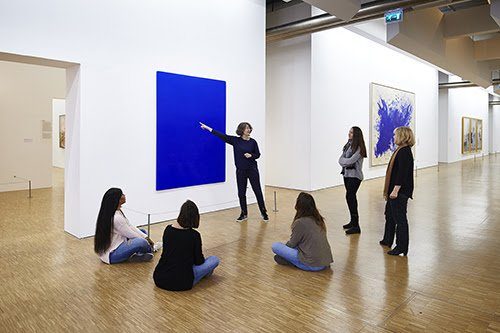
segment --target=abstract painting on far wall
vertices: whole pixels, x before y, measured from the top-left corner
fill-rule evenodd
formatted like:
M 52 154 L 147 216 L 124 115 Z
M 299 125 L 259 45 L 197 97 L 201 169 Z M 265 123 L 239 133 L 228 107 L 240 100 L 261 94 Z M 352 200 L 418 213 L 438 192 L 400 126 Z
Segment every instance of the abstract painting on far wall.
M 387 165 L 393 152 L 397 148 L 394 142 L 394 130 L 398 127 L 403 126 L 407 126 L 411 128 L 415 134 L 415 118 L 416 114 L 415 101 L 415 95 L 414 93 L 373 83 L 370 84 L 370 96 L 371 104 L 370 109 L 371 113 L 370 122 L 370 161 L 371 166 Z M 414 148 L 412 153 L 415 154 Z
M 471 127 L 470 125 L 471 131 L 471 151 L 477 151 L 477 119 L 471 119 Z
M 471 144 L 470 125 L 470 121 L 471 119 L 466 117 L 462 117 L 462 154 L 466 154 L 470 152 L 471 148 Z
M 483 133 L 482 120 L 478 119 L 477 122 L 477 150 L 480 151 L 482 150 L 483 142 Z
M 65 115 L 60 115 L 59 118 L 59 147 L 64 149 L 65 147 Z
M 461 148 L 462 154 L 469 154 L 476 153 L 481 151 L 483 146 L 483 129 L 482 120 L 474 118 L 466 117 L 462 117 L 462 141 Z

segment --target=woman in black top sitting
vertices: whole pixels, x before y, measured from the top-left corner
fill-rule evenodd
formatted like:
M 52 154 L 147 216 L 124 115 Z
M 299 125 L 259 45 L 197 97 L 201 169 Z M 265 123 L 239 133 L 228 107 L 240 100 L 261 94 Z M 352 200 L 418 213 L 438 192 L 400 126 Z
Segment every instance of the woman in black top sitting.
M 215 256 L 210 256 L 205 259 L 202 252 L 202 245 L 200 233 L 195 230 L 199 225 L 200 217 L 198 208 L 194 202 L 188 200 L 182 206 L 177 220 L 174 224 L 166 226 L 163 236 L 163 251 L 159 262 L 154 271 L 153 278 L 156 285 L 160 288 L 173 291 L 178 291 L 189 290 L 204 277 L 211 275 L 219 263 L 219 258 Z
M 241 211 L 240 215 L 236 221 L 241 222 L 246 221 L 248 215 L 246 197 L 247 181 L 249 180 L 256 197 L 263 221 L 268 222 L 269 220 L 262 192 L 259 173 L 256 160 L 260 157 L 260 153 L 257 142 L 249 136 L 252 131 L 252 127 L 248 122 L 243 122 L 238 125 L 236 132 L 237 136 L 230 136 L 217 131 L 202 123 L 200 123 L 202 129 L 207 130 L 227 143 L 233 146 L 234 150 L 234 158 L 236 166 L 236 174 L 238 190 L 238 194 Z
M 408 252 L 409 240 L 409 233 L 407 215 L 407 207 L 408 199 L 412 197 L 414 186 L 413 174 L 414 160 L 411 148 L 415 143 L 415 137 L 410 127 L 397 127 L 394 132 L 394 142 L 398 147 L 391 157 L 386 173 L 384 192 L 384 197 L 387 202 L 385 209 L 385 220 L 386 218 L 384 238 L 380 242 L 381 245 L 391 247 L 396 234 L 396 247 L 386 253 L 392 255 L 397 255 L 402 254 L 406 256 Z

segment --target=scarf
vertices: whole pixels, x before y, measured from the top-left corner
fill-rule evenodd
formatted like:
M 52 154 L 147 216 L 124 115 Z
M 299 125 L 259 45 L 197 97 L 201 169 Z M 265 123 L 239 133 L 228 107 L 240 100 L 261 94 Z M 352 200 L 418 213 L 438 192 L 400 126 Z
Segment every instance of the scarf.
M 388 167 L 386 171 L 385 181 L 383 193 L 384 198 L 386 201 L 389 197 L 389 193 L 388 193 L 390 182 L 392 172 L 395 160 L 395 158 L 400 149 L 404 147 L 403 146 L 397 148 L 391 157 L 390 161 L 389 162 Z

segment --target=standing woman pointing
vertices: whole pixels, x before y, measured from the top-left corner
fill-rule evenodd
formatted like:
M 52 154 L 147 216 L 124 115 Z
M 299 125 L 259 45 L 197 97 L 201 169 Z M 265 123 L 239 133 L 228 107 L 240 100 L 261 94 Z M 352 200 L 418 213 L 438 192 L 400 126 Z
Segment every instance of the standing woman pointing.
M 225 142 L 233 146 L 235 165 L 236 163 L 236 174 L 238 190 L 238 194 L 241 211 L 240 215 L 236 221 L 241 222 L 247 220 L 248 213 L 247 208 L 246 196 L 247 180 L 249 180 L 256 197 L 263 221 L 267 222 L 269 221 L 260 183 L 260 178 L 256 160 L 260 157 L 260 153 L 257 142 L 249 136 L 252 131 L 252 127 L 248 122 L 243 122 L 238 125 L 236 132 L 237 136 L 232 136 L 219 132 L 200 122 L 201 128 L 210 132 L 221 139 Z

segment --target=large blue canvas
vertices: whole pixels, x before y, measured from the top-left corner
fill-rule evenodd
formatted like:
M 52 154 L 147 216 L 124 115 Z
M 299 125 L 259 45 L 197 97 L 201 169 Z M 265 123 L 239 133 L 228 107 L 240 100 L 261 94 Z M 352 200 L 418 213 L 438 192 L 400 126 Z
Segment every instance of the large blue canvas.
M 225 182 L 225 149 L 224 142 L 206 131 L 200 129 L 199 122 L 203 122 L 217 129 L 225 130 L 226 108 L 226 81 L 215 80 L 157 71 L 157 136 L 156 159 L 156 190 L 164 190 L 206 184 Z
M 388 163 L 393 152 L 396 148 L 393 132 L 397 127 L 404 126 L 411 127 L 415 133 L 415 94 L 410 92 L 373 83 L 371 85 L 371 119 L 370 158 L 372 166 L 384 165 Z

